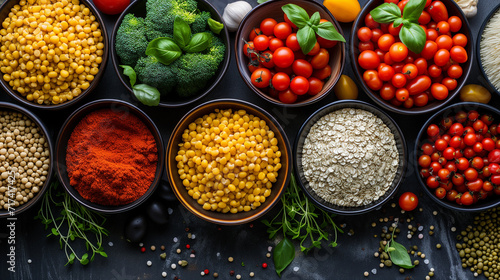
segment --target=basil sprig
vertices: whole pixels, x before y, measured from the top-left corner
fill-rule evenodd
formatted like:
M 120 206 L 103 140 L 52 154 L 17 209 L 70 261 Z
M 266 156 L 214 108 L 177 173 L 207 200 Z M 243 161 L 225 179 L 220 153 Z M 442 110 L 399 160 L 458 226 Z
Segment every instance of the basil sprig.
M 202 52 L 211 44 L 212 38 L 212 34 L 205 32 L 197 33 L 192 36 L 191 30 L 188 24 L 180 17 L 176 17 L 174 21 L 173 36 L 175 38 L 161 37 L 155 39 L 149 43 L 146 50 L 146 54 L 157 58 L 159 62 L 168 65 L 172 63 L 182 55 L 182 50 L 188 53 Z
M 136 74 L 134 70 L 131 66 L 125 65 L 120 65 L 120 67 L 124 68 L 124 75 L 128 76 L 130 80 L 130 83 L 132 87 L 134 94 L 139 101 L 145 105 L 150 106 L 158 106 L 160 99 L 160 92 L 154 87 L 150 86 L 146 84 L 136 84 Z
M 393 23 L 394 27 L 399 27 L 402 23 L 402 26 L 399 35 L 402 43 L 408 47 L 408 49 L 417 54 L 423 51 L 426 41 L 426 34 L 422 27 L 418 24 L 418 20 L 425 7 L 426 0 L 410 0 L 405 6 L 402 15 L 401 11 L 397 5 L 393 3 L 385 3 L 377 7 L 370 12 L 370 14 L 377 23 Z
M 394 241 L 394 231 L 393 231 L 391 239 L 385 248 L 385 251 L 388 253 L 393 264 L 400 266 L 401 268 L 410 269 L 414 267 L 416 265 L 413 265 L 410 257 L 406 248 L 402 245 L 401 244 Z
M 312 50 L 317 41 L 316 34 L 324 39 L 345 42 L 344 38 L 335 28 L 331 22 L 320 23 L 321 18 L 319 12 L 315 12 L 310 18 L 306 11 L 299 6 L 292 4 L 287 4 L 282 7 L 283 12 L 287 15 L 288 19 L 299 28 L 297 35 L 297 40 L 303 53 L 306 54 Z

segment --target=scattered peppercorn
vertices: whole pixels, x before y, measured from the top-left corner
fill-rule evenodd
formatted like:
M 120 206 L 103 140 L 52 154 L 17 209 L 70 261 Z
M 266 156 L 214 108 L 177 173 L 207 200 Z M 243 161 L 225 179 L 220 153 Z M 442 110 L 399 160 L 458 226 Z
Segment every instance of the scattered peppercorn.
M 216 272 L 214 272 L 213 275 L 214 278 L 216 278 L 220 275 Z
M 157 248 L 153 245 L 150 247 L 151 251 L 155 251 L 156 249 Z
M 165 246 L 163 245 L 162 244 L 160 248 L 163 252 L 165 250 Z
M 235 271 L 234 270 L 230 270 L 229 274 L 231 275 L 229 276 L 233 276 L 235 273 Z
M 234 260 L 234 258 L 233 257 L 229 257 L 228 260 L 229 262 L 233 262 Z

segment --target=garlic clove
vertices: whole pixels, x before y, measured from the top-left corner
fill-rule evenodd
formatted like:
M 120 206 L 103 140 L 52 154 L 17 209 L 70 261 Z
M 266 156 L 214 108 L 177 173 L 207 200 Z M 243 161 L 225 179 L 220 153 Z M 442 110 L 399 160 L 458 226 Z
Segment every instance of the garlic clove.
M 233 32 L 237 30 L 241 22 L 248 12 L 252 10 L 252 6 L 248 2 L 244 1 L 235 1 L 237 2 L 229 3 L 225 8 L 222 17 L 229 31 Z

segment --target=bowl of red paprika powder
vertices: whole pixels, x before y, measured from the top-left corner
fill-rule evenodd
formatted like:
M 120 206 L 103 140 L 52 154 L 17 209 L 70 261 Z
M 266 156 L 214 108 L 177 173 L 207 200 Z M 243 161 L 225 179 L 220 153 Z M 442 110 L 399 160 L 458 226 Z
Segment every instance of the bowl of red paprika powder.
M 123 212 L 135 208 L 147 199 L 154 191 L 158 185 L 162 172 L 164 161 L 164 147 L 160 132 L 152 120 L 142 111 L 133 105 L 123 101 L 108 99 L 91 102 L 81 107 L 72 114 L 63 125 L 58 135 L 56 144 L 57 174 L 64 187 L 73 198 L 88 208 L 102 213 L 111 214 Z

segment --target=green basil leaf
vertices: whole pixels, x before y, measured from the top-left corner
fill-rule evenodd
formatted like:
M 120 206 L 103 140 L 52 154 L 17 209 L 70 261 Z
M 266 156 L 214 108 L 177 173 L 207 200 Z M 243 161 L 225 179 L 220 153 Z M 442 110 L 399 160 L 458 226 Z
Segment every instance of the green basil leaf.
M 189 44 L 191 37 L 191 29 L 189 26 L 181 17 L 177 16 L 174 21 L 173 34 L 174 39 L 177 44 L 180 48 L 184 49 L 185 46 Z
M 397 5 L 393 3 L 385 3 L 381 5 L 380 5 L 371 11 L 370 13 L 374 20 L 379 23 L 390 23 L 401 17 L 401 11 Z
M 321 23 L 318 27 L 317 34 L 324 39 L 337 41 L 346 42 L 344 37 L 338 32 L 332 23 L 328 21 L 328 22 Z
M 273 258 L 275 269 L 277 274 L 281 277 L 281 273 L 293 260 L 295 256 L 295 249 L 293 244 L 288 238 L 284 237 L 284 239 L 275 246 L 273 253 Z
M 211 34 L 206 32 L 201 32 L 203 33 L 198 33 L 194 35 L 191 39 L 190 43 L 185 47 L 185 51 L 189 53 L 193 53 L 200 52 L 204 50 L 210 45 L 212 40 L 212 36 Z
M 393 249 L 395 250 L 389 251 L 389 255 L 393 264 L 397 265 L 403 268 L 408 269 L 413 268 L 414 266 L 408 253 L 406 248 L 402 245 L 398 243 L 393 240 L 391 240 L 390 244 L 391 248 L 395 248 Z
M 120 67 L 124 68 L 124 75 L 128 76 L 130 80 L 130 83 L 132 87 L 135 85 L 136 81 L 136 73 L 132 67 L 127 65 L 120 65 Z
M 307 24 L 309 20 L 309 16 L 305 10 L 299 6 L 298 6 L 294 4 L 287 4 L 281 7 L 283 11 L 287 16 L 290 21 L 296 25 L 299 29 L 302 28 L 307 25 Z
M 309 22 L 312 26 L 316 26 L 319 25 L 321 17 L 319 13 L 320 12 L 315 12 L 311 17 L 309 21 Z
M 211 31 L 216 34 L 220 34 L 220 33 L 224 26 L 223 23 L 216 21 L 211 18 L 209 18 L 207 22 Z
M 399 18 L 397 19 L 393 22 L 393 26 L 395 27 L 399 27 L 403 22 L 403 18 Z
M 407 26 L 411 24 L 412 22 L 411 23 L 408 19 L 404 19 L 403 17 L 402 23 L 403 25 L 407 25 Z
M 257 3 L 260 4 L 261 4 L 268 1 L 269 0 L 257 0 Z
M 407 19 L 412 22 L 417 23 L 420 16 L 425 7 L 426 1 L 427 0 L 411 0 L 407 2 L 403 11 L 403 18 Z
M 150 42 L 147 47 L 146 51 L 146 55 L 150 55 L 156 57 L 162 64 L 168 65 L 174 61 L 181 56 L 182 52 L 178 45 L 170 38 L 163 37 L 159 37 Z
M 313 48 L 317 40 L 316 39 L 316 35 L 314 31 L 311 27 L 307 26 L 305 26 L 297 31 L 297 40 L 300 46 L 303 53 L 304 54 L 306 54 L 310 52 Z
M 155 88 L 151 86 L 144 84 L 138 84 L 133 87 L 133 91 L 136 98 L 143 104 L 149 106 L 156 106 L 159 104 L 160 98 L 160 92 Z
M 406 45 L 408 49 L 417 54 L 421 53 L 424 48 L 426 41 L 426 34 L 422 27 L 412 22 L 409 26 L 405 25 L 401 28 L 399 35 L 402 43 Z

